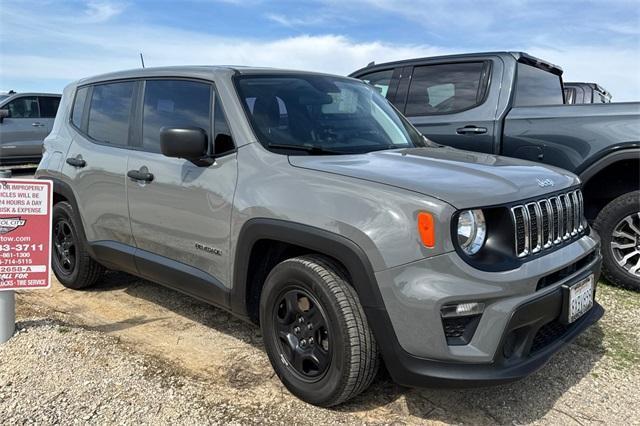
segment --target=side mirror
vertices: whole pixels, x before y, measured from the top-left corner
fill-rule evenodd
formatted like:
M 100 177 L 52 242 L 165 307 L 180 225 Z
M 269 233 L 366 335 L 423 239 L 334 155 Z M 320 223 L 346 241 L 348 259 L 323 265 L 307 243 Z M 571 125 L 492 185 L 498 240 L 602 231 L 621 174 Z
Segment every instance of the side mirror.
M 194 127 L 186 128 L 181 128 L 163 127 L 160 131 L 160 145 L 162 154 L 169 157 L 180 158 L 187 159 L 197 165 L 211 164 L 211 160 L 206 158 L 208 154 L 208 141 L 206 133 L 203 129 Z
M 3 123 L 4 119 L 10 116 L 9 110 L 7 109 L 0 109 L 0 123 Z

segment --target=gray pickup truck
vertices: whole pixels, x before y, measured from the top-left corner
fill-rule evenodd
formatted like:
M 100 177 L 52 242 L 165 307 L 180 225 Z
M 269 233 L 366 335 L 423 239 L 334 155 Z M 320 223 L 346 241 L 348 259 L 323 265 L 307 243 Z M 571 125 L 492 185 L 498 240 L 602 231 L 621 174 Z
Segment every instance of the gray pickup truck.
M 564 105 L 562 70 L 556 66 L 522 52 L 495 52 L 423 58 L 368 66 L 351 74 L 372 84 L 426 136 L 438 143 L 468 150 L 501 155 L 541 162 L 569 170 L 579 175 L 583 183 L 586 215 L 598 230 L 603 240 L 603 272 L 611 283 L 640 290 L 640 103 Z
M 42 155 L 43 141 L 47 135 L 51 132 L 56 114 L 60 101 L 61 95 L 45 93 L 17 93 L 12 91 L 5 94 L 0 94 L 0 165 L 11 164 L 38 163 Z
M 567 82 L 564 85 L 565 104 L 581 104 L 604 103 L 610 103 L 612 98 L 612 94 L 599 85 L 595 83 Z

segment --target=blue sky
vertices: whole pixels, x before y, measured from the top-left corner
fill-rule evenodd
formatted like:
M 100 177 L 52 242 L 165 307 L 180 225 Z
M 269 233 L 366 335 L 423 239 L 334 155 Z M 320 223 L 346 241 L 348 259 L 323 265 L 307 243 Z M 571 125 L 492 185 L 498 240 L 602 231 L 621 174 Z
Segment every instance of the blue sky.
M 438 1 L 428 0 L 325 0 L 303 1 L 219 0 L 167 1 L 101 0 L 42 0 L 38 1 L 0 0 L 0 89 L 60 91 L 68 82 L 85 76 L 140 66 L 138 52 L 143 51 L 147 66 L 190 64 L 230 64 L 284 67 L 347 74 L 373 60 L 377 62 L 423 56 L 479 51 L 522 50 L 559 65 L 565 70 L 565 80 L 598 82 L 612 92 L 616 101 L 640 100 L 640 0 L 577 1 L 479 0 Z

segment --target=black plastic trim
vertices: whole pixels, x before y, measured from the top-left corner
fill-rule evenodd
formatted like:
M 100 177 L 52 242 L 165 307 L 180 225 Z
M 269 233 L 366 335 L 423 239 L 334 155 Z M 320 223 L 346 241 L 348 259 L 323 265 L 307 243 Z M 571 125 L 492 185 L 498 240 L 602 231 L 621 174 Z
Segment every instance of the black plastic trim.
M 233 288 L 231 294 L 230 305 L 234 313 L 244 317 L 248 316 L 246 301 L 248 282 L 248 267 L 253 246 L 260 240 L 271 240 L 296 245 L 334 258 L 341 262 L 347 270 L 360 299 L 361 304 L 366 307 L 380 307 L 384 306 L 371 265 L 365 253 L 356 243 L 345 237 L 314 227 L 277 219 L 257 218 L 246 221 L 239 234 L 235 254 L 233 278 Z

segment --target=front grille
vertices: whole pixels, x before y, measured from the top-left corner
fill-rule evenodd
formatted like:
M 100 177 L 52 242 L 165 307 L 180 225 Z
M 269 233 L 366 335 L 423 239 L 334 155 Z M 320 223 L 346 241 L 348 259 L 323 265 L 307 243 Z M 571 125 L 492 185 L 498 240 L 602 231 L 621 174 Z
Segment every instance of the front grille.
M 569 331 L 571 325 L 562 324 L 559 320 L 555 320 L 541 327 L 536 334 L 533 340 L 529 355 L 533 354 L 543 349 L 556 341 Z
M 580 190 L 576 190 L 548 198 L 525 204 L 511 207 L 511 215 L 515 231 L 515 239 L 514 244 L 517 257 L 522 258 L 556 246 L 581 234 L 585 231 L 583 213 L 583 199 Z

